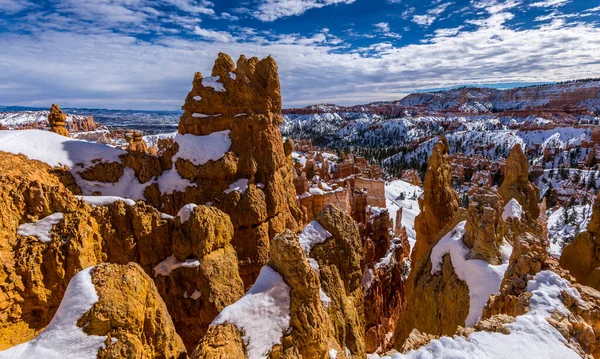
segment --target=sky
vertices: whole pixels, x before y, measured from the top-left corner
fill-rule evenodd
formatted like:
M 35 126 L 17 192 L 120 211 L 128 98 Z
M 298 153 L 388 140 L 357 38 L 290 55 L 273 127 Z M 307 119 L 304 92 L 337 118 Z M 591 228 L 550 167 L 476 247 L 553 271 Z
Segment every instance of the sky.
M 228 53 L 235 60 L 240 55 L 263 57 L 272 55 L 278 63 L 284 108 L 323 103 L 346 105 L 398 99 L 413 92 L 467 85 L 506 87 L 600 76 L 600 0 L 199 0 L 0 0 L 0 105 L 48 107 L 55 102 L 64 107 L 164 110 L 179 110 L 191 87 L 194 71 L 209 75 L 218 52 Z

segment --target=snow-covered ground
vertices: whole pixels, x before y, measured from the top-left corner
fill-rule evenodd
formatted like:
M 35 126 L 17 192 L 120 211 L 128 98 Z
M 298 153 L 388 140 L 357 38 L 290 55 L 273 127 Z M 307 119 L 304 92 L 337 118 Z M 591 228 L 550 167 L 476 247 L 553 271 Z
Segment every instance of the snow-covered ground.
M 581 295 L 566 281 L 551 271 L 541 271 L 528 283 L 527 291 L 532 293 L 530 309 L 526 314 L 517 317 L 515 322 L 504 325 L 510 329 L 510 334 L 482 331 L 472 333 L 466 338 L 459 336 L 449 337 L 445 336 L 432 341 L 427 345 L 409 353 L 383 357 L 382 359 L 487 359 L 522 358 L 557 359 L 576 359 L 581 358 L 575 351 L 568 347 L 566 339 L 546 320 L 556 310 L 566 314 L 568 311 L 561 301 L 561 292 L 565 291 L 576 298 Z M 380 359 L 379 354 L 368 355 L 368 359 Z
M 590 220 L 592 212 L 592 203 L 584 205 L 575 205 L 568 207 L 560 207 L 548 210 L 548 235 L 550 243 L 549 253 L 556 257 L 560 257 L 563 247 L 577 236 L 581 232 L 586 230 Z M 569 218 L 565 218 L 565 209 Z

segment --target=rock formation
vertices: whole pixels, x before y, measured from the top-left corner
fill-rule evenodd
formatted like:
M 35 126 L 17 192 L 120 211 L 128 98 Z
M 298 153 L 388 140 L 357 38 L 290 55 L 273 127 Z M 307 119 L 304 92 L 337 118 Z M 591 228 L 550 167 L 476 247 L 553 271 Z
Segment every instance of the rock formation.
M 580 233 L 572 242 L 565 246 L 561 255 L 560 261 L 560 265 L 567 270 L 576 278 L 578 282 L 596 289 L 600 291 L 600 192 L 595 200 L 592 211 L 592 215 L 586 231 Z
M 48 121 L 50 126 L 50 131 L 51 131 L 63 136 L 69 137 L 69 133 L 65 126 L 66 126 L 66 116 L 61 110 L 58 105 L 52 104 L 48 117 Z
M 146 144 L 143 140 L 143 138 L 142 134 L 138 131 L 133 131 L 125 133 L 125 140 L 126 140 L 128 144 L 127 151 L 148 152 L 148 148 Z
M 534 222 L 538 219 L 540 212 L 538 204 L 540 193 L 539 189 L 529 181 L 529 166 L 527 158 L 523 152 L 520 144 L 516 144 L 511 150 L 506 162 L 504 170 L 504 180 L 498 191 L 505 204 L 514 198 L 521 204 L 525 213 L 524 221 L 529 222 Z
M 185 346 L 176 331 L 168 311 L 151 278 L 137 265 L 132 262 L 126 265 L 102 264 L 94 267 L 92 271 L 92 281 L 94 285 L 99 299 L 93 306 L 78 322 L 88 335 L 108 336 L 113 342 L 104 349 L 99 350 L 98 358 L 129 357 L 127 358 L 143 357 L 183 358 L 187 357 Z
M 364 329 L 363 296 L 361 285 L 361 266 L 363 262 L 359 235 L 357 225 L 349 216 L 339 209 L 329 205 L 319 215 L 317 220 L 332 236 L 321 243 L 315 244 L 307 256 L 306 248 L 302 248 L 297 235 L 288 230 L 276 236 L 271 242 L 269 263 L 267 267 L 277 272 L 289 287 L 289 329 L 285 331 L 277 344 L 268 349 L 268 358 L 329 358 L 332 348 L 337 354 L 337 358 L 362 358 L 366 356 L 364 340 Z M 217 358 L 226 357 L 231 353 L 238 353 L 239 357 L 247 357 L 255 339 L 241 328 L 228 322 L 219 322 L 210 327 L 207 334 L 193 353 L 192 358 Z M 253 308 L 259 304 L 246 302 L 245 310 L 249 313 L 261 313 Z M 235 311 L 237 318 L 246 314 Z M 271 306 L 278 306 L 283 303 L 275 302 Z M 239 319 L 228 317 L 235 322 Z M 283 301 L 284 297 L 275 300 Z M 268 285 L 261 282 L 260 286 Z
M 486 189 L 478 188 L 471 195 L 467 213 L 466 233 L 464 239 L 464 244 L 471 249 L 470 258 L 484 260 L 490 264 L 497 265 L 502 263 L 500 248 L 504 241 L 504 223 L 502 218 L 503 204 L 502 200 L 498 194 L 494 191 Z
M 424 185 L 424 192 L 423 196 L 419 198 L 420 213 L 415 219 L 416 240 L 415 247 L 412 252 L 411 258 L 413 265 L 429 249 L 440 231 L 449 221 L 459 207 L 459 202 L 458 197 L 452 186 L 452 165 L 448 154 L 449 148 L 448 142 L 445 137 L 441 137 L 435 145 L 429 160 Z
M 406 283 L 406 308 L 402 312 L 398 321 L 394 335 L 394 348 L 401 349 L 415 328 L 420 332 L 432 335 L 453 335 L 459 326 L 464 326 L 469 310 L 469 289 L 466 283 L 459 279 L 451 262 L 450 255 L 445 255 L 441 264 L 441 269 L 432 275 L 432 263 L 430 259 L 433 247 L 432 246 L 413 264 Z M 452 220 L 441 231 L 441 235 L 434 239 L 433 243 L 437 242 L 443 235 L 451 231 L 457 224 L 466 219 L 467 215 L 465 210 L 458 210 Z

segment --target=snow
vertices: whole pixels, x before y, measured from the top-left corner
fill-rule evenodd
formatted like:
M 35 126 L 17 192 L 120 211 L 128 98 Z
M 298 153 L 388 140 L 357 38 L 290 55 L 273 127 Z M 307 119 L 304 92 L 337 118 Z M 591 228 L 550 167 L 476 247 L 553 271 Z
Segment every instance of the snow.
M 229 72 L 229 75 L 232 80 L 236 80 L 237 76 L 236 77 L 236 73 L 232 72 Z
M 527 290 L 532 293 L 529 312 L 516 318 L 515 322 L 504 325 L 512 331 L 507 335 L 499 333 L 482 331 L 473 333 L 467 338 L 457 336 L 451 337 L 442 337 L 417 350 L 404 354 L 396 354 L 391 357 L 382 357 L 386 359 L 427 359 L 431 358 L 442 359 L 494 359 L 517 358 L 554 359 L 575 359 L 581 357 L 567 346 L 567 342 L 557 330 L 548 323 L 546 319 L 556 310 L 565 313 L 569 313 L 561 301 L 561 291 L 566 291 L 578 299 L 579 294 L 576 290 L 570 287 L 568 282 L 551 271 L 541 271 L 528 283 Z
M 77 322 L 99 299 L 92 281 L 91 271 L 93 266 L 79 272 L 70 281 L 56 314 L 48 326 L 36 337 L 30 341 L 21 344 L 4 351 L 0 351 L 0 358 L 4 359 L 29 358 L 60 359 L 77 359 L 96 358 L 99 349 L 105 347 L 104 343 L 107 337 L 103 336 L 88 335 L 81 328 L 77 326 Z
M 17 229 L 17 233 L 24 236 L 36 236 L 40 241 L 44 243 L 48 243 L 51 241 L 51 237 L 50 233 L 54 225 L 59 223 L 63 217 L 63 213 L 59 212 L 55 213 L 47 216 L 33 223 L 28 223 L 19 225 Z
M 180 176 L 174 165 L 172 168 L 163 172 L 158 178 L 151 181 L 150 184 L 157 183 L 159 187 L 160 192 L 164 194 L 171 194 L 176 191 L 180 192 L 184 192 L 187 187 L 195 187 L 198 185 Z
M 223 84 L 217 81 L 220 80 L 220 76 L 210 76 L 212 77 L 207 77 L 202 79 L 202 86 L 206 87 L 210 87 L 217 92 L 224 92 L 226 91 Z
M 188 221 L 190 219 L 192 211 L 198 206 L 195 204 L 191 203 L 185 205 L 178 211 L 177 215 L 180 219 L 180 223 L 184 223 Z
M 179 158 L 191 161 L 196 166 L 201 166 L 211 160 L 216 161 L 223 157 L 229 150 L 231 146 L 231 140 L 229 136 L 230 130 L 226 130 L 224 131 L 218 131 L 205 136 L 198 136 L 191 134 L 177 134 L 174 138 L 174 142 L 178 144 L 179 146 L 178 152 L 173 156 L 173 163 Z
M 266 358 L 272 347 L 280 343 L 283 333 L 288 330 L 290 323 L 290 288 L 284 281 L 281 275 L 268 266 L 263 266 L 256 281 L 250 290 L 238 301 L 224 309 L 210 325 L 214 326 L 225 323 L 229 323 L 244 331 L 244 341 L 247 347 L 248 359 L 259 359 Z
M 92 160 L 99 159 L 102 161 L 96 163 L 120 162 L 119 155 L 125 154 L 126 152 L 107 145 L 68 138 L 49 131 L 35 130 L 26 130 L 12 131 L 8 130 L 6 131 L 0 131 L 0 151 L 8 152 L 18 154 L 23 154 L 31 159 L 39 160 L 46 163 L 51 166 L 58 166 L 65 165 L 72 168 L 77 164 L 81 163 L 87 166 L 92 165 Z
M 465 323 L 467 327 L 472 327 L 479 321 L 484 307 L 490 295 L 498 292 L 505 272 L 508 266 L 508 260 L 513 249 L 507 243 L 502 247 L 503 257 L 503 263 L 499 265 L 492 265 L 483 260 L 475 259 L 467 259 L 470 251 L 464 244 L 462 239 L 465 233 L 465 227 L 466 221 L 462 221 L 452 230 L 443 237 L 433 248 L 430 257 L 432 265 L 431 275 L 439 272 L 445 255 L 450 254 L 452 264 L 459 279 L 464 280 L 469 288 L 470 308 Z
M 198 267 L 200 264 L 199 260 L 195 259 L 187 259 L 184 261 L 180 261 L 176 259 L 174 255 L 171 255 L 157 265 L 153 268 L 154 276 L 157 277 L 160 275 L 163 276 L 169 276 L 172 271 L 178 268 L 184 267 L 191 268 Z
M 309 193 L 315 195 L 321 195 L 325 194 L 325 191 L 317 187 L 311 187 L 313 188 L 309 188 Z
M 396 218 L 396 212 L 401 208 L 403 208 L 403 214 L 401 220 L 402 227 L 405 227 L 411 247 L 411 252 L 416 240 L 416 232 L 414 228 L 414 224 L 415 218 L 420 212 L 419 204 L 417 199 L 423 192 L 422 188 L 411 184 L 401 180 L 397 180 L 386 184 L 385 188 L 386 206 L 389 212 L 390 219 L 395 222 Z M 399 194 L 404 193 L 405 199 L 401 200 Z M 415 199 L 412 198 L 416 195 Z
M 559 207 L 554 210 L 549 210 L 548 219 L 548 235 L 550 243 L 549 253 L 556 258 L 560 258 L 564 245 L 576 238 L 577 234 L 587 229 L 592 213 L 592 203 L 584 205 L 573 205 L 569 211 L 574 217 L 572 223 L 565 223 L 564 216 L 565 207 Z
M 332 348 L 331 349 L 330 348 L 328 352 L 329 358 L 330 359 L 336 359 L 337 357 L 337 350 L 336 350 Z
M 363 276 L 361 282 L 363 293 L 365 296 L 372 285 L 373 281 L 375 277 L 373 270 L 369 268 L 368 268 L 364 270 Z
M 505 206 L 503 210 L 502 217 L 504 221 L 507 221 L 509 217 L 510 218 L 515 218 L 519 220 L 521 220 L 523 212 L 523 208 L 522 207 L 517 200 L 513 198 L 513 199 L 509 200 L 507 204 Z
M 319 222 L 313 220 L 307 225 L 299 236 L 299 240 L 301 248 L 309 255 L 313 246 L 317 244 L 325 242 L 329 238 L 333 235 L 327 231 Z
M 89 181 L 82 178 L 77 172 L 72 170 L 70 171 L 73 175 L 82 191 L 86 195 L 98 192 L 105 196 L 110 196 L 125 197 L 135 200 L 140 200 L 144 199 L 144 191 L 152 182 L 140 183 L 135 174 L 135 171 L 129 167 L 125 167 L 122 175 L 116 183 L 93 181 Z
M 75 196 L 79 199 L 83 200 L 87 203 L 93 206 L 102 206 L 111 204 L 117 201 L 122 201 L 126 204 L 130 206 L 134 206 L 136 204 L 133 200 L 121 197 L 115 196 Z
M 249 180 L 244 178 L 240 178 L 231 184 L 228 188 L 229 189 L 224 190 L 224 193 L 228 194 L 234 191 L 236 191 L 243 195 L 247 189 Z
M 322 288 L 320 288 L 319 291 L 320 299 L 322 303 L 325 307 L 329 307 L 331 304 L 331 300 L 329 296 L 324 292 Z
M 202 97 L 197 95 L 193 97 L 193 100 L 197 101 L 201 101 L 202 99 Z

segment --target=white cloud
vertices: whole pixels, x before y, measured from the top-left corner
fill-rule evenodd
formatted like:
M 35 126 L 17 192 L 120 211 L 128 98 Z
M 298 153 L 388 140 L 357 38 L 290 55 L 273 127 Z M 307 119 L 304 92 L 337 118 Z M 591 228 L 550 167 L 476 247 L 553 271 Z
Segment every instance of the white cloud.
M 389 26 L 389 23 L 384 22 L 380 22 L 373 25 L 377 30 L 380 33 L 384 36 L 387 37 L 399 39 L 403 36 L 399 34 L 392 31 L 391 30 Z
M 419 25 L 425 26 L 429 26 L 436 20 L 436 16 L 426 15 L 414 15 L 412 19 L 413 22 Z
M 503 12 L 506 10 L 514 8 L 522 4 L 522 0 L 472 0 L 474 7 L 480 9 L 484 9 L 491 15 Z
M 545 0 L 537 2 L 531 4 L 530 6 L 533 7 L 558 7 L 563 6 L 572 1 L 570 0 Z
M 412 17 L 412 21 L 417 24 L 423 26 L 427 27 L 431 25 L 438 17 L 440 15 L 445 12 L 448 7 L 455 3 L 451 2 L 446 2 L 448 3 L 443 3 L 427 11 L 427 14 L 423 15 L 415 15 Z M 441 2 L 441 1 L 434 1 L 434 4 L 437 4 Z
M 215 15 L 215 11 L 212 8 L 214 4 L 212 2 L 204 0 L 197 1 L 195 0 L 167 0 L 165 1 L 175 6 L 182 10 L 191 14 L 196 14 Z
M 13 14 L 21 11 L 32 6 L 33 6 L 33 4 L 27 1 L 23 0 L 0 0 L 0 13 L 3 12 L 10 14 Z
M 438 88 L 466 84 L 557 81 L 589 77 L 589 73 L 600 73 L 597 55 L 600 51 L 600 29 L 593 23 L 574 22 L 564 19 L 530 29 L 512 29 L 505 24 L 514 15 L 489 7 L 499 5 L 490 3 L 485 8 L 488 17 L 470 21 L 469 32 L 465 28 L 440 29 L 425 43 L 397 47 L 390 41 L 381 41 L 356 51 L 340 51 L 340 40 L 325 28 L 311 35 L 295 34 L 285 36 L 250 28 L 232 27 L 229 32 L 201 28 L 190 13 L 188 25 L 198 29 L 198 36 L 191 39 L 165 35 L 150 42 L 128 35 L 88 26 L 85 21 L 73 23 L 73 19 L 57 15 L 43 19 L 43 23 L 34 21 L 40 14 L 33 14 L 22 21 L 23 31 L 3 34 L 0 39 L 0 96 L 3 105 L 28 105 L 48 107 L 53 101 L 65 106 L 117 108 L 178 109 L 184 101 L 194 72 L 210 73 L 214 59 L 219 52 L 229 53 L 234 59 L 242 53 L 248 56 L 274 56 L 279 65 L 284 105 L 289 107 L 325 102 L 351 104 L 380 100 L 393 100 L 417 89 Z M 380 30 L 391 30 L 393 23 L 382 23 L 375 27 Z M 67 25 L 77 31 L 63 31 Z M 148 3 L 140 1 L 139 9 Z
M 227 32 L 223 31 L 217 31 L 206 29 L 201 28 L 198 26 L 194 26 L 194 33 L 206 39 L 213 40 L 220 42 L 231 42 L 235 41 L 233 36 Z
M 339 4 L 351 4 L 356 0 L 262 0 L 257 9 L 253 14 L 258 20 L 271 22 L 280 18 L 299 15 L 310 9 L 317 8 L 321 8 L 325 6 Z

